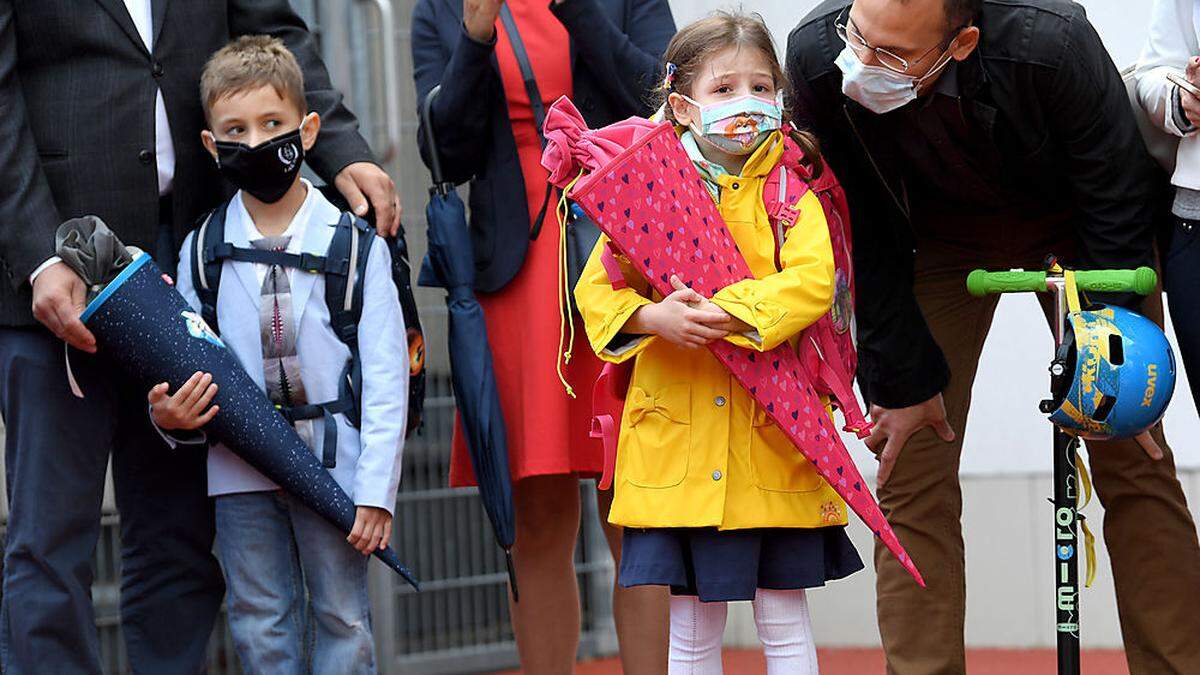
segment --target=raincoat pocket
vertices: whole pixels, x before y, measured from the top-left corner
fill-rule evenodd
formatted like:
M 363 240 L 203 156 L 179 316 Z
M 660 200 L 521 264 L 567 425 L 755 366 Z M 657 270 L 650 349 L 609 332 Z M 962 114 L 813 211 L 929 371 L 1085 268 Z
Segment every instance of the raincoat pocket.
M 822 480 L 811 463 L 797 450 L 788 438 L 763 409 L 756 405 L 754 413 L 749 454 L 749 462 L 754 483 L 759 489 L 777 492 L 810 492 L 821 488 Z
M 625 431 L 628 435 L 628 443 L 622 449 L 624 456 L 617 473 L 636 486 L 650 488 L 665 488 L 677 485 L 683 481 L 687 473 L 691 448 L 691 389 L 689 384 L 674 384 L 663 387 L 652 393 L 638 386 L 631 386 L 627 396 L 625 410 Z

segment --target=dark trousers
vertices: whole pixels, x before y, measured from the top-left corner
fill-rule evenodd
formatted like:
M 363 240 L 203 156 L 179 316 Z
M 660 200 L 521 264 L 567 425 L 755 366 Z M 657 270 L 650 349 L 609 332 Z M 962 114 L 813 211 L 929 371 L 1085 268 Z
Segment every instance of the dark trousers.
M 4 555 L 3 606 L 0 610 L 0 648 L 4 673 L 101 673 L 92 604 L 93 562 L 98 538 L 106 469 L 111 455 L 116 500 L 121 522 L 121 625 L 130 664 L 135 673 L 194 673 L 203 670 L 207 646 L 225 587 L 213 552 L 214 520 L 212 501 L 207 497 L 204 450 L 168 448 L 149 422 L 146 393 L 128 386 L 102 359 L 72 351 L 71 366 L 86 398 L 78 399 L 69 391 L 62 343 L 43 328 L 0 328 L 0 408 L 6 428 L 6 477 L 10 510 Z
M 1200 241 L 1200 221 L 1176 220 L 1173 227 L 1163 260 L 1164 284 L 1169 308 L 1182 362 L 1188 376 L 1193 399 L 1200 413 Z
M 915 291 L 923 313 L 951 368 L 951 381 L 943 393 L 948 420 L 957 437 L 951 444 L 940 440 L 930 429 L 921 430 L 908 441 L 879 497 L 884 513 L 925 577 L 929 587 L 921 590 L 885 549 L 876 545 L 877 613 L 889 672 L 904 675 L 952 675 L 966 672 L 964 643 L 965 595 L 964 542 L 961 527 L 962 494 L 959 479 L 959 462 L 978 362 L 997 306 L 998 297 L 972 298 L 966 291 L 965 278 L 973 268 L 1004 269 L 1017 266 L 1038 270 L 1046 252 L 1067 253 L 1071 244 L 1046 237 L 1057 228 L 1033 229 L 1027 232 L 1009 232 L 1004 245 L 974 240 L 946 243 L 922 243 L 918 253 Z M 1200 612 L 1195 611 L 1200 592 L 1200 550 L 1196 530 L 1175 472 L 1173 456 L 1158 427 L 1154 432 L 1166 458 L 1152 462 L 1134 441 L 1089 442 L 1087 452 L 1097 495 L 1104 508 L 1104 536 L 1110 557 L 1127 659 L 1132 674 L 1200 673 Z M 1161 324 L 1161 298 L 1156 295 L 1146 299 L 1141 311 Z M 1051 433 L 1048 423 L 1045 435 L 1031 438 L 1030 443 L 1044 443 L 1049 457 Z M 1052 351 L 1052 338 L 1045 326 L 1028 329 L 1045 331 L 1047 363 Z

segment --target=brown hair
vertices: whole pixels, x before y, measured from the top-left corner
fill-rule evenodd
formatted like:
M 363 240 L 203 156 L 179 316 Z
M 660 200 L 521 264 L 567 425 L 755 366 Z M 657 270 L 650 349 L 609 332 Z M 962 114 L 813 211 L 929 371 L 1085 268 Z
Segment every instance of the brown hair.
M 675 123 L 674 112 L 666 101 L 671 92 L 690 94 L 693 84 L 705 61 L 714 54 L 729 47 L 751 47 L 763 53 L 771 69 L 776 89 L 787 91 L 787 79 L 776 56 L 775 46 L 769 30 L 760 15 L 740 12 L 717 11 L 681 29 L 671 40 L 663 57 L 667 65 L 664 72 L 663 85 L 655 94 L 654 105 L 665 105 L 665 118 Z M 789 113 L 784 111 L 784 128 L 801 149 L 815 177 L 822 173 L 824 166 L 817 138 L 809 132 L 796 129 L 791 125 Z M 668 82 L 669 71 L 673 69 L 673 74 Z
M 200 93 L 206 117 L 210 115 L 213 104 L 220 99 L 264 86 L 271 86 L 281 98 L 295 105 L 302 115 L 307 113 L 302 72 L 295 57 L 278 38 L 262 35 L 245 35 L 234 40 L 219 50 L 207 61 L 200 78 Z

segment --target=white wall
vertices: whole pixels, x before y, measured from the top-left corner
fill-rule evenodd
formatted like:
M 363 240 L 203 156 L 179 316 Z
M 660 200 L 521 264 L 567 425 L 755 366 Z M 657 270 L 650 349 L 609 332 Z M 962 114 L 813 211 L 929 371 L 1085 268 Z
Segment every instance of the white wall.
M 1037 408 L 1038 402 L 1047 395 L 1048 383 L 1046 371 L 1051 355 L 1051 337 L 1033 297 L 1007 297 L 1002 300 L 979 370 L 961 466 L 962 474 L 1016 474 L 1050 470 L 1049 428 Z M 1151 0 L 1086 0 L 1083 4 L 1120 68 L 1135 61 L 1147 34 Z M 677 0 L 671 4 L 680 27 L 715 9 L 741 7 L 761 13 L 773 31 L 780 50 L 784 48 L 788 33 L 817 2 L 813 0 L 760 0 L 738 3 L 709 0 Z M 1178 464 L 1185 467 L 1200 467 L 1200 433 L 1200 424 L 1185 377 L 1181 371 L 1174 401 L 1166 419 L 1167 434 L 1172 440 Z M 865 474 L 875 470 L 875 463 L 858 441 L 846 439 Z

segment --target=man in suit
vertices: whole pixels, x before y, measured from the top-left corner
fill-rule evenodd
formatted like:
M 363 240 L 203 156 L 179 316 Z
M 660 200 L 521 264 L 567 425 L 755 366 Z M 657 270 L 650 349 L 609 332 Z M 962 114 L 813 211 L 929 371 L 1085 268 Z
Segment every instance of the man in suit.
M 398 227 L 399 207 L 392 181 L 376 164 L 321 62 L 315 41 L 285 0 L 0 0 L 0 231 L 0 261 L 6 283 L 0 285 L 0 404 L 7 430 L 6 465 L 10 505 L 0 617 L 0 651 L 4 672 L 100 672 L 90 588 L 106 469 L 110 453 L 122 531 L 121 623 L 130 662 L 136 672 L 166 673 L 199 671 L 224 588 L 212 553 L 213 511 L 205 489 L 205 453 L 166 449 L 148 421 L 144 392 L 131 391 L 94 356 L 95 340 L 79 320 L 86 293 L 81 279 L 54 258 L 54 231 L 65 218 L 92 213 L 104 219 L 124 241 L 152 252 L 164 268 L 174 267 L 174 252 L 186 228 L 221 197 L 217 168 L 198 141 L 204 122 L 197 82 L 207 57 L 238 34 L 259 33 L 277 36 L 295 53 L 303 69 L 309 106 L 325 120 L 322 136 L 308 157 L 311 168 L 341 191 L 361 215 L 371 205 L 385 234 Z M 71 361 L 85 400 L 69 393 L 61 339 L 76 348 Z
M 977 368 L 999 297 L 971 298 L 965 280 L 972 268 L 1040 268 L 1045 254 L 1054 253 L 1070 267 L 1098 269 L 1153 265 L 1154 167 L 1141 142 L 1120 75 L 1079 4 L 1053 0 L 828 0 L 806 17 L 789 37 L 787 63 L 797 121 L 818 134 L 827 158 L 846 188 L 852 210 L 861 388 L 876 426 L 867 443 L 880 458 L 878 495 L 884 512 L 929 584 L 919 589 L 880 547 L 876 548 L 878 620 L 890 674 L 964 673 L 965 572 L 958 462 Z M 1087 443 L 1096 491 L 1105 509 L 1104 524 L 1127 658 L 1132 673 L 1200 673 L 1200 612 L 1200 545 L 1169 449 L 1158 426 L 1152 431 L 1165 456 L 1155 462 L 1132 440 Z M 1161 298 L 1154 294 L 1141 303 L 1140 311 L 1161 324 Z M 1138 308 L 1138 297 L 1107 299 Z

